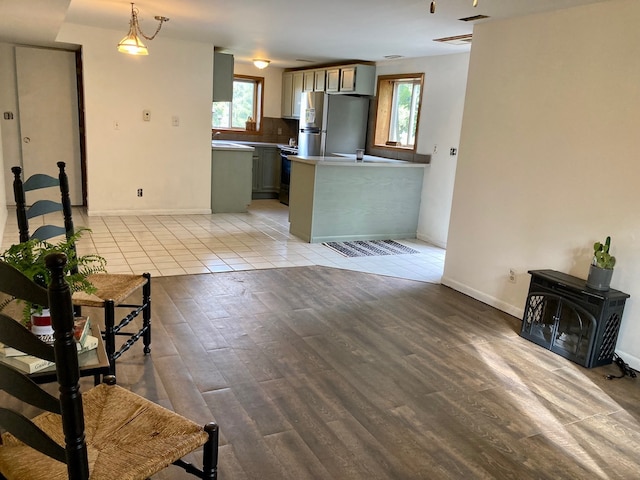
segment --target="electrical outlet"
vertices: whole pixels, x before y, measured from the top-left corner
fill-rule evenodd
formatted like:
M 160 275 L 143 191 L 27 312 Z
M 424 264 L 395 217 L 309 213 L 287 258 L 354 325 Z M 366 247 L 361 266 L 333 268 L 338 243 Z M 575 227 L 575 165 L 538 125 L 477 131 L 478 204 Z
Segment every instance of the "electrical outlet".
M 173 115 L 172 118 L 172 126 L 177 127 L 178 127 L 180 123 L 179 116 L 175 115 Z
M 452 147 L 451 149 L 450 147 L 450 156 L 454 156 L 457 155 L 457 148 Z
M 114 119 L 113 126 L 114 130 L 118 130 L 120 129 L 120 125 L 119 121 L 115 120 Z
M 516 280 L 517 278 L 515 270 L 513 268 L 509 270 L 509 282 L 514 283 L 516 283 Z
M 141 188 L 137 189 L 137 195 L 138 197 L 142 197 L 143 195 L 143 190 L 144 189 Z
M 282 128 L 278 128 L 277 130 L 277 134 L 280 135 L 282 134 Z
M 149 122 L 150 120 L 150 110 L 143 110 L 143 121 Z

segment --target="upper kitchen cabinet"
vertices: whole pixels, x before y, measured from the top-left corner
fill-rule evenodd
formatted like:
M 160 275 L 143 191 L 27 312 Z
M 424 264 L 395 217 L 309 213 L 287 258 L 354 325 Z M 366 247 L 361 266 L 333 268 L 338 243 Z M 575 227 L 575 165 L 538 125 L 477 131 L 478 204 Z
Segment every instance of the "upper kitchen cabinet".
M 285 72 L 282 76 L 282 117 L 287 118 L 300 118 L 300 106 L 304 80 L 304 71 L 297 71 L 295 72 Z
M 310 92 L 314 91 L 315 85 L 315 71 L 311 70 L 309 71 L 304 71 L 303 74 L 303 84 L 302 91 L 305 92 Z
M 375 92 L 375 66 L 371 65 L 357 64 L 327 69 L 326 74 L 326 91 L 330 93 L 340 93 L 373 96 Z
M 314 91 L 321 91 L 321 92 L 326 90 L 326 70 L 322 69 L 324 70 L 318 70 L 314 71 Z
M 231 102 L 233 95 L 234 65 L 234 59 L 233 55 L 218 52 L 214 52 L 213 92 L 213 102 Z

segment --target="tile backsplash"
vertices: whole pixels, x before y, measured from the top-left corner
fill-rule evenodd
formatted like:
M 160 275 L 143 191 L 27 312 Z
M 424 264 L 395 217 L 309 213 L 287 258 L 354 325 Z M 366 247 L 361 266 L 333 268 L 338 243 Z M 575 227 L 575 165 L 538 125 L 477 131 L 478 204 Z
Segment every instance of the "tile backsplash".
M 279 118 L 263 117 L 263 119 L 260 131 L 254 132 L 237 132 L 223 131 L 216 135 L 216 130 L 212 130 L 212 138 L 219 140 L 231 140 L 253 142 L 262 142 L 284 144 L 288 144 L 290 138 L 295 138 L 297 142 L 299 122 L 296 120 Z

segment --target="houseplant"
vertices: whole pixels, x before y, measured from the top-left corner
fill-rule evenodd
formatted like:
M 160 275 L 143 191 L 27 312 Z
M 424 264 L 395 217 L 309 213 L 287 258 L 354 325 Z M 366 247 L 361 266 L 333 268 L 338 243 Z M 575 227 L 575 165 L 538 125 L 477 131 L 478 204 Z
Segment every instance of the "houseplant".
M 86 279 L 90 274 L 105 272 L 106 260 L 97 254 L 77 255 L 75 244 L 88 229 L 82 227 L 69 237 L 55 244 L 33 238 L 27 241 L 13 245 L 8 249 L 0 254 L 0 259 L 14 267 L 38 284 L 46 288 L 50 281 L 50 273 L 45 264 L 45 257 L 49 254 L 55 252 L 63 252 L 67 257 L 67 263 L 65 267 L 66 278 L 72 292 L 81 291 L 88 293 L 95 293 L 95 287 Z M 42 312 L 42 306 L 27 304 L 23 307 L 22 321 L 25 325 L 29 325 L 33 311 Z M 0 312 L 12 302 L 15 298 L 8 298 L 0 302 Z
M 594 255 L 590 267 L 587 282 L 587 287 L 597 290 L 604 291 L 609 290 L 614 267 L 616 262 L 616 258 L 610 254 L 611 237 L 607 236 L 604 244 L 600 242 L 594 243 Z

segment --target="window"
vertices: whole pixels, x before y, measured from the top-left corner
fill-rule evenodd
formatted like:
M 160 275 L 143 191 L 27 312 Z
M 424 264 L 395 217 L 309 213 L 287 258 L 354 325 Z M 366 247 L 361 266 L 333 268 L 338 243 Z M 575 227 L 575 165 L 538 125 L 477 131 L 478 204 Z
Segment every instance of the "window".
M 255 77 L 240 75 L 234 76 L 232 102 L 213 102 L 212 107 L 212 128 L 218 130 L 251 131 L 259 131 L 262 120 L 262 96 L 264 79 L 261 77 Z
M 378 102 L 376 114 L 374 141 L 374 146 L 379 147 L 402 149 L 415 151 L 423 81 L 423 74 L 406 74 L 402 75 L 391 75 L 378 77 L 378 85 L 377 92 Z

